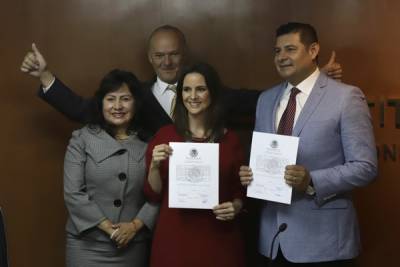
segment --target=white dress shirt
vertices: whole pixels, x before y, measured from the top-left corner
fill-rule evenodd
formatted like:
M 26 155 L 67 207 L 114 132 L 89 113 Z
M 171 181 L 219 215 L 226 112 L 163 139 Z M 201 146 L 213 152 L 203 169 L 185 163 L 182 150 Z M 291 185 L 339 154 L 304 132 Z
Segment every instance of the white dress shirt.
M 283 94 L 282 95 L 281 99 L 277 108 L 275 122 L 275 130 L 277 130 L 279 126 L 279 123 L 288 103 L 292 87 L 295 87 L 301 91 L 296 96 L 296 111 L 293 126 L 293 130 L 294 128 L 300 113 L 306 102 L 317 80 L 320 73 L 318 67 L 315 71 L 304 80 L 296 86 L 291 85 L 293 84 L 288 83 Z
M 151 89 L 153 94 L 156 98 L 157 100 L 165 111 L 166 113 L 170 115 L 171 106 L 172 100 L 174 97 L 175 93 L 171 90 L 166 90 L 169 85 L 169 84 L 162 81 L 162 80 L 157 77 L 157 81 L 154 84 Z

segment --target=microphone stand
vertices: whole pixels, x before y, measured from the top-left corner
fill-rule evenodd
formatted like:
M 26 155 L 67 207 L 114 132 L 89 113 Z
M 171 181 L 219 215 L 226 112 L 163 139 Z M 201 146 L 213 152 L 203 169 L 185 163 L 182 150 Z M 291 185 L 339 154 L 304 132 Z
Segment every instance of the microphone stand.
M 281 225 L 280 223 L 278 230 L 275 234 L 272 240 L 270 250 L 269 256 L 270 260 L 270 264 L 268 265 L 272 266 L 272 256 L 275 240 L 276 242 L 276 239 L 280 233 L 284 232 L 287 228 L 287 224 L 286 223 L 282 223 Z

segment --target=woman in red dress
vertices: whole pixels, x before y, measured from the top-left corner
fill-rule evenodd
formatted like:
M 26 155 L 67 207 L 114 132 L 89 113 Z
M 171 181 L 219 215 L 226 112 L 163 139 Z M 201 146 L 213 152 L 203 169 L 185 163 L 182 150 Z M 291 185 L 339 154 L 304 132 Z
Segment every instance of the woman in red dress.
M 150 200 L 161 202 L 160 214 L 154 235 L 151 256 L 151 267 L 244 267 L 244 247 L 237 217 L 243 205 L 242 200 L 244 193 L 239 180 L 238 173 L 240 166 L 244 159 L 242 147 L 236 134 L 223 127 L 218 99 L 220 84 L 218 76 L 211 66 L 200 63 L 185 69 L 178 83 L 176 104 L 174 114 L 174 124 L 161 128 L 147 148 L 146 161 L 148 168 L 148 178 L 145 187 L 145 193 Z M 173 152 L 168 142 L 207 142 L 219 144 L 219 199 L 220 203 L 211 210 L 168 208 L 168 158 Z

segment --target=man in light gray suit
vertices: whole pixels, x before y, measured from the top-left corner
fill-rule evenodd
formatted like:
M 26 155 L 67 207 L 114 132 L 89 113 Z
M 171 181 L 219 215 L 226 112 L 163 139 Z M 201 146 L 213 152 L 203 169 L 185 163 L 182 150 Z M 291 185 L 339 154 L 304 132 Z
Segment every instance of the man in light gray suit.
M 288 23 L 279 27 L 276 32 L 275 65 L 284 82 L 262 93 L 257 104 L 255 131 L 290 135 L 299 137 L 299 146 L 296 165 L 286 166 L 284 178 L 287 184 L 293 187 L 292 204 L 288 205 L 265 201 L 262 206 L 260 227 L 259 252 L 264 256 L 272 259 L 273 266 L 353 266 L 355 257 L 359 254 L 360 248 L 359 230 L 355 210 L 351 198 L 351 191 L 358 187 L 365 186 L 373 180 L 377 173 L 377 163 L 372 124 L 365 97 L 360 89 L 332 80 L 318 70 L 317 61 L 319 46 L 316 31 L 311 25 L 299 23 Z M 240 173 L 242 184 L 247 185 L 252 181 L 252 173 L 250 167 L 242 166 Z M 280 232 L 274 242 L 274 235 Z

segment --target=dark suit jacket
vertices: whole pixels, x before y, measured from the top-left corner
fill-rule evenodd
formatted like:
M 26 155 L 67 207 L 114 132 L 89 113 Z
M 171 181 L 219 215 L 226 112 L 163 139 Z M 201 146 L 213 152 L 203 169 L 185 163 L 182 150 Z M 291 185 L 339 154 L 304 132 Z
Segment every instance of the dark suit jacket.
M 94 105 L 93 99 L 89 98 L 83 98 L 75 93 L 57 78 L 51 88 L 44 94 L 42 88 L 39 89 L 39 96 L 57 110 L 72 120 L 77 122 L 86 123 L 89 117 L 90 112 Z M 235 128 L 234 126 L 245 124 L 249 127 L 252 127 L 252 122 L 254 119 L 257 101 L 260 91 L 254 90 L 223 88 L 221 96 L 223 108 L 228 127 Z M 143 140 L 147 140 L 157 132 L 161 127 L 172 123 L 172 120 L 159 103 L 151 91 L 151 88 L 154 83 L 155 79 L 142 83 L 143 97 L 143 104 L 137 115 L 143 130 L 140 134 Z

